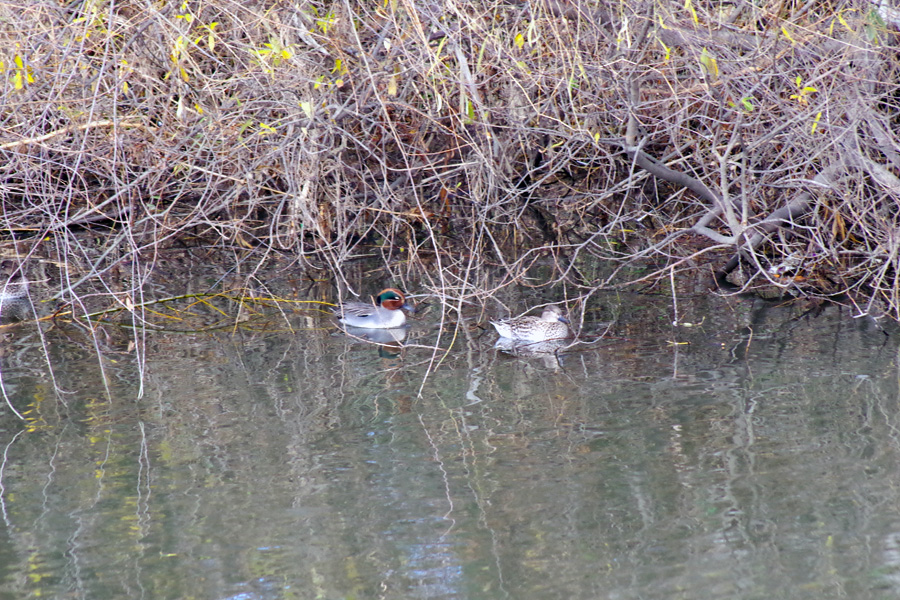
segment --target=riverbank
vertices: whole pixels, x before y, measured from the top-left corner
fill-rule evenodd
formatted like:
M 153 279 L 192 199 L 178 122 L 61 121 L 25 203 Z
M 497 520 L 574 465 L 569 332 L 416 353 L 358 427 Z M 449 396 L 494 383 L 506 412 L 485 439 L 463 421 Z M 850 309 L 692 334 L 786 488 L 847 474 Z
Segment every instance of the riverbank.
M 206 246 L 254 256 L 245 285 L 253 289 L 253 273 L 273 255 L 293 256 L 301 267 L 347 281 L 344 271 L 361 255 L 378 255 L 395 277 L 405 269 L 427 272 L 432 287 L 451 299 L 483 298 L 512 284 L 570 285 L 587 301 L 596 290 L 623 285 L 672 287 L 671 281 L 717 275 L 743 291 L 763 289 L 805 299 L 850 297 L 858 314 L 900 316 L 897 236 L 899 179 L 896 26 L 885 14 L 859 11 L 855 3 L 783 3 L 776 9 L 737 5 L 726 15 L 718 2 L 663 2 L 611 10 L 547 0 L 521 4 L 485 1 L 439 11 L 428 3 L 388 3 L 383 6 L 247 3 L 62 6 L 46 2 L 33 12 L 0 3 L 7 58 L 0 197 L 8 258 L 23 264 L 36 255 L 61 267 L 64 295 L 123 294 L 136 304 L 161 248 Z M 528 278 L 537 263 L 553 265 L 540 282 Z

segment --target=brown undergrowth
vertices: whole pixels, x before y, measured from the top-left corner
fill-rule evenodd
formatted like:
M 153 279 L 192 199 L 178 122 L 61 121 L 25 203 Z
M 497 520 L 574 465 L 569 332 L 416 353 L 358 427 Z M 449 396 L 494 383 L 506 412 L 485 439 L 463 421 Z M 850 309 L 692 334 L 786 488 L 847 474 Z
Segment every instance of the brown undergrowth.
M 667 291 L 671 274 L 687 269 L 715 270 L 743 290 L 763 285 L 797 295 L 848 296 L 865 313 L 900 315 L 900 268 L 897 16 L 865 2 L 600 2 L 555 0 L 455 2 L 206 2 L 191 1 L 145 4 L 118 2 L 0 4 L 4 98 L 0 129 L 2 217 L 7 257 L 22 264 L 39 255 L 57 268 L 62 297 L 72 303 L 73 315 L 89 316 L 85 293 L 129 296 L 132 306 L 143 305 L 159 249 L 178 244 L 208 244 L 244 256 L 247 281 L 275 254 L 295 256 L 301 265 L 324 269 L 348 287 L 347 265 L 363 253 L 380 255 L 392 278 L 403 281 L 413 269 L 449 309 L 483 299 L 512 284 L 571 284 L 584 301 L 601 287 L 661 281 Z M 599 260 L 652 266 L 640 276 L 598 275 L 583 267 Z M 525 279 L 536 261 L 552 265 L 547 282 Z

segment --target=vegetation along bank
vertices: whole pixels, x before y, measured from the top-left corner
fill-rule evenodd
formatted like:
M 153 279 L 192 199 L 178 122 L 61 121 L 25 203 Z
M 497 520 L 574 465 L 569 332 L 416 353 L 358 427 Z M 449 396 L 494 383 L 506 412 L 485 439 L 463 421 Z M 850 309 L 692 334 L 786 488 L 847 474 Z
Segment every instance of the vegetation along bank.
M 157 250 L 176 243 L 201 243 L 253 253 L 260 264 L 276 252 L 338 273 L 352 258 L 375 247 L 387 260 L 437 261 L 443 290 L 466 294 L 468 275 L 486 266 L 504 273 L 498 286 L 519 280 L 538 257 L 553 257 L 554 277 L 588 291 L 606 286 L 666 281 L 685 270 L 703 270 L 744 289 L 765 288 L 802 296 L 843 298 L 861 314 L 900 316 L 900 91 L 898 87 L 898 12 L 888 2 L 771 0 L 522 1 L 426 2 L 418 0 L 114 2 L 1 4 L 3 104 L 0 134 L 4 257 L 20 262 L 38 254 L 84 276 L 66 278 L 71 291 L 112 276 L 107 266 L 125 259 L 150 274 Z M 622 268 L 600 273 L 587 265 L 611 261 Z

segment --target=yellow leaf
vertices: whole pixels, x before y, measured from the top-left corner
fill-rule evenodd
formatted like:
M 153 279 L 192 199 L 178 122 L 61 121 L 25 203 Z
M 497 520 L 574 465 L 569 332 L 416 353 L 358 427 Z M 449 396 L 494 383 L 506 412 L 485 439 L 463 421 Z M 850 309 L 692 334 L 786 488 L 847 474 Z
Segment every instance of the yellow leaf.
M 696 23 L 699 23 L 699 19 L 697 14 L 692 4 L 692 0 L 685 0 L 684 8 L 691 13 L 693 21 Z
M 260 128 L 264 130 L 265 133 L 273 133 L 271 134 L 277 133 L 276 129 L 264 123 L 260 122 L 259 124 Z
M 520 49 L 524 47 L 525 39 L 524 40 L 524 36 L 521 32 L 515 35 L 514 41 L 515 45 Z
M 782 25 L 781 30 L 786 39 L 792 44 L 796 44 L 796 41 L 792 38 L 787 30 L 784 26 L 783 27 Z
M 718 78 L 719 72 L 716 59 L 708 52 L 706 48 L 703 48 L 700 57 L 701 71 L 714 81 Z
M 20 55 L 16 55 L 14 59 L 15 64 L 18 69 L 22 69 L 24 68 L 24 64 L 22 59 Z
M 14 74 L 13 78 L 14 88 L 16 90 L 22 90 L 24 86 L 22 78 L 22 70 L 17 70 Z
M 811 127 L 811 134 L 815 134 L 818 125 L 822 114 L 821 110 L 816 116 L 813 123 Z
M 207 28 L 209 32 L 207 40 L 207 44 L 210 52 L 214 52 L 215 41 L 214 28 L 220 23 L 216 22 L 211 22 Z
M 308 101 L 301 101 L 299 104 L 301 108 L 305 114 L 307 118 L 312 118 L 313 114 L 312 103 Z
M 177 63 L 181 57 L 183 51 L 186 46 L 186 43 L 183 36 L 179 36 L 175 41 L 173 45 L 173 49 L 171 55 L 172 61 Z
M 841 13 L 838 13 L 837 17 L 839 21 L 849 32 L 853 33 L 852 29 L 848 24 L 843 17 Z
M 390 77 L 388 83 L 388 94 L 391 96 L 396 96 L 398 92 L 398 78 L 396 74 Z
M 129 89 L 129 85 L 127 81 L 124 81 L 122 87 L 122 89 L 123 93 L 127 94 Z
M 188 82 L 190 79 L 188 74 L 184 67 L 179 67 L 181 76 L 183 80 L 183 81 Z

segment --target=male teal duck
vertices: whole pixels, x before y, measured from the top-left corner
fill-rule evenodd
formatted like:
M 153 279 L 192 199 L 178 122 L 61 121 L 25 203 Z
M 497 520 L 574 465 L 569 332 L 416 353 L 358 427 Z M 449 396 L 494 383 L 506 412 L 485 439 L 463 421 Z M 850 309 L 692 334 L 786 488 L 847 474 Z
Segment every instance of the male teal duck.
M 405 302 L 405 296 L 400 290 L 393 288 L 383 289 L 376 297 L 373 304 L 358 302 L 347 302 L 333 309 L 339 321 L 348 326 L 365 329 L 388 329 L 402 327 L 406 322 L 406 316 L 401 309 L 405 309 L 414 312 L 414 307 Z
M 531 342 L 545 342 L 551 340 L 572 338 L 572 333 L 568 325 L 569 321 L 564 317 L 560 308 L 554 305 L 550 305 L 545 308 L 541 316 L 525 316 L 491 322 L 501 337 L 516 341 Z

